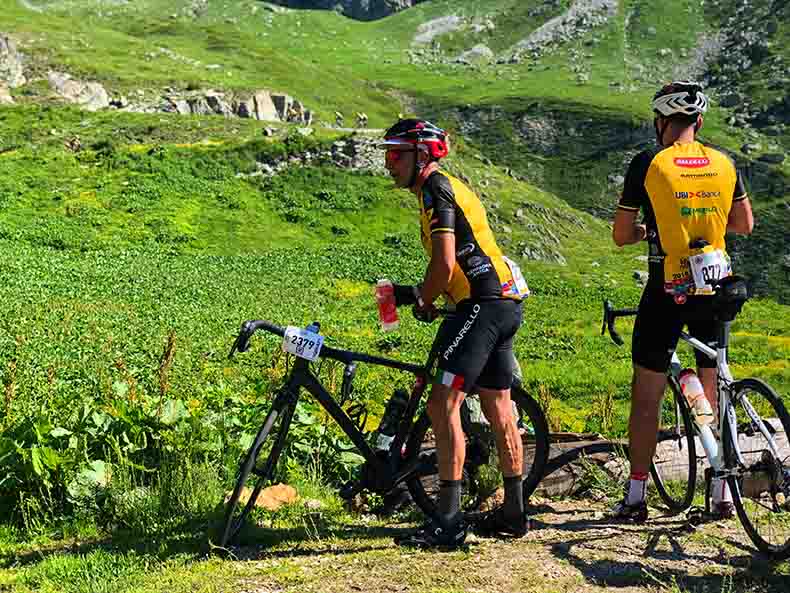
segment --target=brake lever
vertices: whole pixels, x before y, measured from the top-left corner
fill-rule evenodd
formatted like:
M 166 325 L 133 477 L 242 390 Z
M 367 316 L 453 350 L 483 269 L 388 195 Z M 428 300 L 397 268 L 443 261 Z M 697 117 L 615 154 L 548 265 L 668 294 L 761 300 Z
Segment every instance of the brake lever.
M 249 348 L 249 340 L 254 330 L 250 321 L 246 321 L 242 325 L 229 353 L 228 358 L 232 359 L 235 353 L 238 352 L 245 353 Z

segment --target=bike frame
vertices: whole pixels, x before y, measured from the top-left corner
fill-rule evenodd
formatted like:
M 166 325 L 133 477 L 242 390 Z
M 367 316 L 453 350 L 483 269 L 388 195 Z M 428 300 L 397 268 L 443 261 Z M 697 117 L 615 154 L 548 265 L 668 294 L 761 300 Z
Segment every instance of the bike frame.
M 719 431 L 720 439 L 716 439 L 709 427 L 694 424 L 716 477 L 725 477 L 731 474 L 734 468 L 725 468 L 720 441 L 724 434 L 725 426 L 733 436 L 732 448 L 739 465 L 744 466 L 746 463 L 739 447 L 737 436 L 737 427 L 732 398 L 735 381 L 729 367 L 727 356 L 731 323 L 722 321 L 717 328 L 717 347 L 714 348 L 685 332 L 681 332 L 680 339 L 716 362 L 717 374 L 717 396 L 719 415 Z M 742 405 L 746 413 L 768 443 L 772 453 L 776 458 L 780 456 L 775 440 L 759 415 L 745 396 L 736 402 Z M 613 327 L 616 317 L 636 315 L 637 309 L 614 310 L 609 300 L 604 302 L 604 322 L 602 333 L 608 327 L 612 339 L 620 346 L 623 342 Z M 670 381 L 674 381 L 675 386 L 679 388 L 679 374 L 682 368 L 677 352 L 673 352 L 667 375 Z M 676 408 L 676 431 L 680 431 L 678 410 Z
M 413 374 L 415 378 L 408 404 L 402 416 L 395 436 L 389 448 L 390 455 L 383 460 L 369 444 L 364 434 L 311 370 L 309 361 L 295 356 L 295 362 L 286 379 L 286 387 L 281 396 L 288 400 L 279 402 L 284 410 L 290 405 L 296 405 L 302 389 L 310 393 L 335 421 L 352 442 L 369 465 L 375 480 L 375 484 L 364 484 L 380 492 L 389 490 L 409 478 L 418 467 L 419 460 L 406 467 L 400 467 L 401 451 L 413 426 L 418 407 L 429 381 L 429 372 L 436 355 L 436 339 L 425 365 L 418 365 L 351 351 L 336 349 L 324 346 L 318 357 L 335 360 L 346 364 L 346 372 L 360 362 L 391 368 Z M 230 353 L 231 358 L 236 350 L 243 352 L 248 348 L 248 340 L 255 331 L 261 329 L 279 336 L 284 336 L 285 329 L 265 321 L 259 320 L 244 323 Z

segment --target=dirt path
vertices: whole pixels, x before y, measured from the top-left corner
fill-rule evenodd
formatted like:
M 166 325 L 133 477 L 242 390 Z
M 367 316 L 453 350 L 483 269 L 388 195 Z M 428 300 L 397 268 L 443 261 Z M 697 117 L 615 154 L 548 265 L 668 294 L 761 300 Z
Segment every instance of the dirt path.
M 405 525 L 391 527 L 356 525 L 333 534 L 331 539 L 282 543 L 274 549 L 260 550 L 246 548 L 237 563 L 240 593 L 365 591 L 370 592 L 471 592 L 496 591 L 563 592 L 617 590 L 625 592 L 663 591 L 720 593 L 762 591 L 788 591 L 790 587 L 790 563 L 772 565 L 755 553 L 737 521 L 708 524 L 695 531 L 688 530 L 682 518 L 662 516 L 656 508 L 646 526 L 619 525 L 606 519 L 604 505 L 579 501 L 550 501 L 534 507 L 535 529 L 523 540 L 497 541 L 470 537 L 465 551 L 447 552 L 404 551 L 393 546 L 391 537 L 409 528 Z

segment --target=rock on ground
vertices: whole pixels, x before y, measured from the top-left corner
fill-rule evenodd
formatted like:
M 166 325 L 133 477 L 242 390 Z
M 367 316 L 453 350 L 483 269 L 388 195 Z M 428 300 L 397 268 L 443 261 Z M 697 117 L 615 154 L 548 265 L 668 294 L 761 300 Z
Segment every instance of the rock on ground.
M 51 71 L 48 76 L 49 84 L 56 94 L 68 102 L 76 104 L 90 111 L 95 111 L 104 108 L 109 107 L 110 102 L 108 93 L 101 84 L 94 82 L 83 82 L 72 78 L 69 74 Z
M 4 83 L 9 87 L 14 88 L 25 84 L 26 79 L 23 73 L 22 59 L 13 40 L 4 34 L 0 32 L 0 84 Z

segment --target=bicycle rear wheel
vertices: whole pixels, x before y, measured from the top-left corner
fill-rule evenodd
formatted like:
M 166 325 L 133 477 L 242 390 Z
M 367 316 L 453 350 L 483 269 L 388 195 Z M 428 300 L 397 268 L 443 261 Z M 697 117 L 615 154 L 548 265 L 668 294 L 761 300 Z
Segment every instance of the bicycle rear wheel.
M 656 451 L 651 464 L 650 471 L 655 488 L 660 498 L 672 512 L 679 513 L 690 507 L 694 496 L 697 472 L 694 426 L 688 405 L 674 381 L 670 380 L 668 387 L 672 397 L 665 395 L 660 408 L 658 440 Z
M 238 535 L 255 506 L 261 490 L 277 478 L 277 464 L 280 458 L 296 405 L 297 398 L 284 389 L 277 396 L 261 428 L 258 432 L 251 446 L 239 467 L 236 485 L 227 503 L 224 526 L 219 547 L 227 547 Z
M 778 560 L 790 558 L 790 445 L 787 440 L 790 435 L 790 417 L 782 400 L 768 385 L 757 379 L 744 379 L 732 385 L 732 408 L 738 435 L 733 434 L 730 423 L 725 425 L 726 436 L 724 442 L 726 466 L 731 473 L 728 480 L 737 514 L 748 535 L 759 550 Z
M 510 394 L 520 415 L 519 429 L 524 443 L 523 480 L 524 501 L 533 493 L 543 475 L 549 452 L 548 425 L 540 407 L 523 389 L 520 384 L 514 384 Z M 435 443 L 427 414 L 423 413 L 418 420 L 407 442 L 406 465 L 420 458 L 420 471 L 407 482 L 412 499 L 427 516 L 432 517 L 436 515 L 439 483 Z M 498 460 L 493 435 L 470 431 L 465 425 L 467 450 L 462 489 L 462 509 L 467 512 L 475 510 L 482 501 L 481 481 L 490 481 L 492 474 L 498 475 Z

